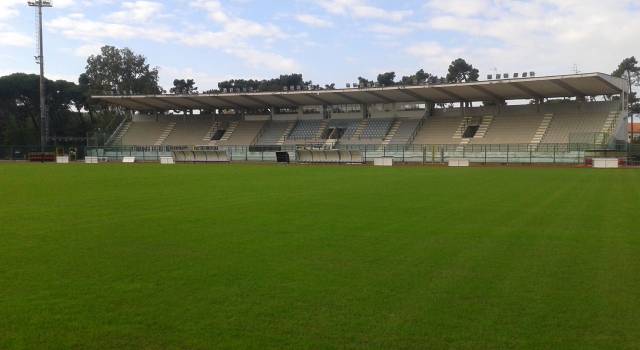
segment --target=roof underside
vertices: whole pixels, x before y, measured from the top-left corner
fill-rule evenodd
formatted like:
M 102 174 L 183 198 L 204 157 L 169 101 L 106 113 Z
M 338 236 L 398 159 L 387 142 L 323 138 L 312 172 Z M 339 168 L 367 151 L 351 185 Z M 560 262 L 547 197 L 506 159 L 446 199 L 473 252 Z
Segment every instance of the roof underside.
M 599 73 L 486 81 L 469 83 L 395 87 L 308 91 L 237 93 L 203 94 L 195 95 L 171 95 L 93 96 L 93 98 L 114 105 L 136 110 L 163 110 L 237 108 L 254 108 L 314 105 L 364 104 L 426 101 L 438 103 L 457 102 L 514 100 L 544 98 L 587 96 L 614 95 L 629 91 L 623 79 Z

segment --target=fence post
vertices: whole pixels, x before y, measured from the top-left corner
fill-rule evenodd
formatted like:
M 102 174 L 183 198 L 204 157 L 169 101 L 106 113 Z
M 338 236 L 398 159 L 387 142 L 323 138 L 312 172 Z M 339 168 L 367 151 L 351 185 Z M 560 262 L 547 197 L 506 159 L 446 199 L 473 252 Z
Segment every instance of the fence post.
M 487 163 L 487 146 L 485 145 L 483 146 L 484 152 L 484 165 L 488 164 Z
M 507 157 L 506 161 L 507 159 L 507 164 L 511 164 L 509 162 L 509 144 L 507 144 Z

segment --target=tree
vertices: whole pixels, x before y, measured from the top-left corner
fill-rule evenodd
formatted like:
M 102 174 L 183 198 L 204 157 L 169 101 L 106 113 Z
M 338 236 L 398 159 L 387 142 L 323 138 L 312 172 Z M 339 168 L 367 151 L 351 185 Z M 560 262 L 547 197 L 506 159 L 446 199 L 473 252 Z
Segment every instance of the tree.
M 638 66 L 638 62 L 634 56 L 626 58 L 621 62 L 616 70 L 612 74 L 613 76 L 622 78 L 626 80 L 630 88 L 636 87 L 640 87 L 640 66 Z M 633 113 L 640 113 L 640 100 L 637 96 L 637 92 L 631 91 L 629 97 L 629 110 Z
M 258 80 L 248 79 L 250 80 L 240 79 L 235 79 L 219 82 L 218 87 L 219 91 L 224 91 L 225 89 L 228 91 L 281 91 L 286 87 L 288 89 L 292 87 L 298 88 L 299 87 L 306 89 L 312 85 L 312 81 L 304 81 L 302 74 L 294 74 L 281 75 L 277 78 Z M 212 93 L 217 91 L 209 90 L 204 93 Z
M 380 74 L 377 76 L 377 80 L 378 84 L 385 86 L 391 86 L 395 85 L 395 72 L 387 72 Z
M 451 63 L 448 69 L 448 73 L 446 79 L 448 83 L 454 83 L 469 82 L 478 81 L 479 75 L 479 71 L 470 64 L 463 59 L 462 58 L 458 58 Z
M 334 90 L 336 89 L 335 84 L 336 83 L 333 83 L 329 84 L 325 84 L 324 89 L 327 90 Z
M 468 63 L 462 58 L 458 58 L 449 65 L 448 73 L 445 80 L 449 83 L 455 83 L 470 82 L 477 81 L 479 77 L 479 71 L 470 64 Z M 466 105 L 468 106 L 472 106 L 472 102 L 467 102 Z M 461 108 L 466 104 L 461 101 L 460 106 Z
M 432 84 L 436 84 L 442 82 L 442 79 L 437 76 L 430 73 L 426 73 L 423 69 L 419 69 L 415 74 L 408 76 L 402 76 L 401 83 L 408 86 L 413 85 L 424 85 L 425 83 Z
M 0 77 L 0 144 L 38 144 L 40 127 L 39 112 L 40 105 L 39 96 L 39 76 L 32 74 L 16 73 L 8 76 Z M 93 128 L 92 121 L 87 121 L 82 111 L 87 94 L 82 87 L 72 82 L 60 80 L 56 81 L 45 80 L 46 90 L 45 98 L 47 103 L 51 135 L 61 137 L 82 137 Z
M 112 46 L 103 46 L 99 55 L 91 55 L 87 60 L 85 71 L 80 77 L 81 84 L 86 85 L 90 94 L 158 94 L 164 91 L 158 84 L 158 67 L 151 68 L 147 61 L 146 57 L 136 54 L 128 48 L 119 49 Z
M 174 94 L 183 95 L 198 94 L 198 89 L 195 85 L 195 81 L 192 79 L 174 79 L 173 83 L 174 87 L 170 89 L 170 93 Z M 193 114 L 193 109 L 188 109 L 184 110 L 184 114 L 190 113 L 188 114 Z
M 359 86 L 363 87 L 367 87 L 374 84 L 374 82 L 367 79 L 359 76 L 357 79 L 358 79 Z
M 199 89 L 195 86 L 195 81 L 192 79 L 174 79 L 173 83 L 174 87 L 170 89 L 170 93 L 175 94 L 184 94 L 182 95 L 197 94 Z

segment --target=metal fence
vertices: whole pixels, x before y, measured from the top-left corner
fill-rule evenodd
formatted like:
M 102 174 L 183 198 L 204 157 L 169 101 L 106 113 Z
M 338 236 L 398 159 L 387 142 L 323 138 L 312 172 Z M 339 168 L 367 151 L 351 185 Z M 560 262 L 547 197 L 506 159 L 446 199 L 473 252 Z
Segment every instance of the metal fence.
M 605 148 L 579 143 L 569 143 L 565 144 L 533 144 L 451 145 L 350 145 L 340 144 L 334 147 L 341 150 L 361 150 L 363 161 L 369 162 L 382 157 L 391 157 L 397 163 L 411 163 L 430 164 L 445 163 L 452 159 L 466 159 L 473 163 L 495 164 L 583 164 L 588 159 L 594 157 L 611 157 L 624 158 L 630 164 L 640 163 L 640 145 L 631 145 L 623 144 Z M 109 147 L 101 146 L 51 146 L 46 148 L 46 152 L 61 154 L 74 154 L 76 159 L 84 159 L 85 155 L 98 157 L 106 161 L 119 161 L 126 156 L 133 156 L 140 161 L 158 161 L 163 156 L 171 156 L 173 151 L 204 150 L 225 150 L 230 160 L 236 162 L 248 161 L 257 162 L 275 162 L 277 151 L 288 152 L 292 161 L 296 160 L 296 149 L 327 149 L 325 144 L 307 144 L 263 147 L 259 146 L 116 146 Z M 40 146 L 0 146 L 0 160 L 28 160 L 28 154 L 40 152 Z
M 24 161 L 29 160 L 29 154 L 36 153 L 41 153 L 41 147 L 38 145 L 16 145 L 12 146 L 0 146 L 0 160 Z M 62 155 L 72 155 L 72 160 L 79 160 L 84 159 L 87 149 L 86 145 L 79 145 L 77 146 L 48 146 L 44 148 L 44 152 Z
M 466 159 L 473 163 L 526 164 L 584 164 L 586 157 L 599 156 L 603 152 L 610 152 L 609 156 L 627 157 L 626 145 L 605 149 L 600 149 L 591 145 L 577 144 L 505 144 L 483 145 L 350 145 L 338 145 L 334 148 L 345 150 L 357 150 L 362 152 L 364 162 L 372 162 L 375 158 L 390 157 L 396 162 L 403 163 L 445 163 L 451 159 Z M 133 156 L 142 161 L 158 161 L 161 156 L 171 156 L 172 150 L 180 151 L 200 149 L 225 150 L 231 161 L 276 162 L 276 152 L 281 151 L 288 152 L 291 160 L 295 161 L 297 149 L 325 149 L 325 144 L 298 146 L 292 145 L 267 147 L 245 146 L 130 146 L 108 147 L 87 147 L 86 155 L 95 156 L 107 161 L 121 160 L 124 156 Z

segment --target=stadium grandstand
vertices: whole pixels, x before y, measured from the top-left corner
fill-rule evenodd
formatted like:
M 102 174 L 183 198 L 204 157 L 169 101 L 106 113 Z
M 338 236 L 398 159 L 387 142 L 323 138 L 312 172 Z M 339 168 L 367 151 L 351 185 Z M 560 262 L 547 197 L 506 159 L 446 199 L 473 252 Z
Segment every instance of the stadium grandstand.
M 121 123 L 96 151 L 104 156 L 146 152 L 157 156 L 174 150 L 199 149 L 226 150 L 232 159 L 255 159 L 275 159 L 276 151 L 288 151 L 293 155 L 299 149 L 348 150 L 358 149 L 368 153 L 371 158 L 390 155 L 408 161 L 421 161 L 460 157 L 486 161 L 488 157 L 497 162 L 520 157 L 532 160 L 534 154 L 539 161 L 582 162 L 587 151 L 610 150 L 627 140 L 627 112 L 625 108 L 629 90 L 625 80 L 600 73 L 520 78 L 453 84 L 381 87 L 361 87 L 332 90 L 306 90 L 296 87 L 280 92 L 240 92 L 186 95 L 94 96 L 96 100 L 115 106 L 124 111 Z M 188 110 L 194 113 L 168 114 L 172 110 Z

